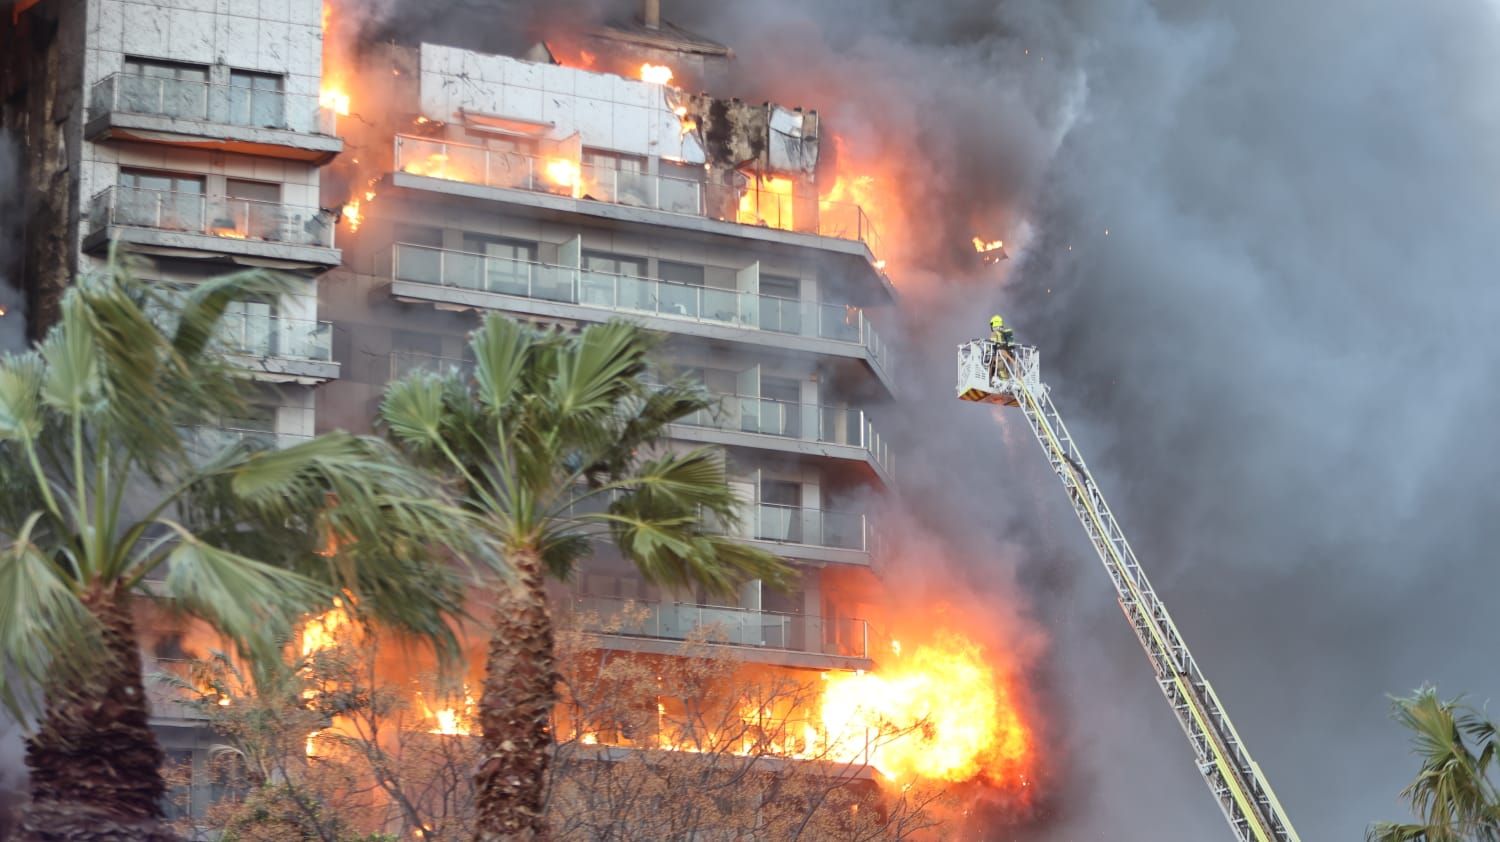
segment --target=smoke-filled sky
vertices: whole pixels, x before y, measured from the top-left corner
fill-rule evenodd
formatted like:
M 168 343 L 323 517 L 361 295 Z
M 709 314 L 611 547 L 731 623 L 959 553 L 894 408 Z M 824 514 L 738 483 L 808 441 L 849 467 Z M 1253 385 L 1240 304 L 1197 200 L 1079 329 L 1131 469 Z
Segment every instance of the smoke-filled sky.
M 1382 0 L 1221 4 L 1184 0 L 1041 0 L 929 3 L 777 0 L 750 4 L 667 4 L 667 12 L 734 46 L 744 87 L 760 75 L 780 101 L 801 82 L 799 104 L 820 106 L 832 131 L 909 133 L 890 145 L 927 147 L 932 171 L 923 217 L 953 228 L 992 207 L 1007 239 L 1020 240 L 1025 217 L 1032 234 L 1003 280 L 952 266 L 951 243 L 983 231 L 921 229 L 935 276 L 902 277 L 915 339 L 902 450 L 910 500 L 942 500 L 935 524 L 968 559 L 975 586 L 1022 590 L 1053 644 L 1039 671 L 1064 768 L 1038 839 L 1221 839 L 1223 824 L 1093 557 L 1018 417 L 995 429 L 989 411 L 951 401 L 951 348 L 998 306 L 1044 353 L 1045 375 L 1162 595 L 1305 839 L 1357 839 L 1370 820 L 1404 817 L 1395 793 L 1416 771 L 1385 697 L 1429 681 L 1480 701 L 1500 697 L 1494 600 L 1500 589 L 1494 424 L 1500 412 L 1500 287 L 1495 280 L 1500 188 L 1500 6 L 1478 0 L 1415 4 Z M 819 86 L 833 78 L 843 103 L 826 102 Z
M 1494 598 L 1500 591 L 1494 426 L 1500 411 L 1500 286 L 1495 279 L 1500 209 L 1500 8 L 1491 0 L 1208 3 L 1203 0 L 1021 0 L 906 3 L 895 0 L 763 0 L 747 3 L 664 2 L 666 16 L 735 48 L 737 94 L 816 108 L 857 154 L 878 157 L 907 184 L 901 276 L 909 334 L 903 407 L 875 416 L 900 443 L 906 498 L 998 614 L 1029 613 L 1051 642 L 1033 668 L 1049 724 L 1045 752 L 1055 759 L 1044 814 L 1030 830 L 993 830 L 987 838 L 1200 840 L 1224 837 L 1225 828 L 1104 577 L 1021 419 L 952 401 L 952 345 L 981 331 L 995 307 L 1044 352 L 1045 376 L 1155 583 L 1302 835 L 1307 840 L 1359 838 L 1369 821 L 1405 816 L 1395 794 L 1416 770 L 1385 696 L 1435 681 L 1445 693 L 1500 699 Z M 578 26 L 635 4 L 598 2 L 515 3 L 543 22 Z M 999 271 L 976 266 L 966 241 L 974 234 L 1009 240 L 1015 257 Z

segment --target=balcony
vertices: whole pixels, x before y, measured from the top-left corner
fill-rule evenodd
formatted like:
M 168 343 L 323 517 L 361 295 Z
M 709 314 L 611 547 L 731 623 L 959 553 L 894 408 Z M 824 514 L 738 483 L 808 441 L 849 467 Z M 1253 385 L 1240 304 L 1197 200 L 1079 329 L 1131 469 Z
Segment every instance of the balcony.
M 85 134 L 88 141 L 123 140 L 222 151 L 324 164 L 342 150 L 343 142 L 337 135 L 335 114 L 319 105 L 318 97 L 197 81 L 160 78 L 116 73 L 93 85 Z
M 576 158 L 535 156 L 400 134 L 395 139 L 395 185 L 410 187 L 433 187 L 403 176 L 454 182 L 485 188 L 541 194 L 535 206 L 628 220 L 635 219 L 660 224 L 862 254 L 872 261 L 881 251 L 879 236 L 866 213 L 856 204 L 798 196 L 749 183 L 741 187 L 707 184 L 702 181 L 581 164 Z
M 445 375 L 451 372 L 457 372 L 468 375 L 474 371 L 474 362 L 465 359 L 420 353 L 409 351 L 398 350 L 390 353 L 390 380 L 396 380 L 418 371 Z
M 719 340 L 747 342 L 783 349 L 858 358 L 866 362 L 889 388 L 890 352 L 860 307 L 783 298 L 729 289 L 679 284 L 650 279 L 409 244 L 395 244 L 392 257 L 393 294 L 399 298 L 588 321 L 602 321 L 617 316 L 632 317 L 654 329 Z
M 787 402 L 753 396 L 717 395 L 721 405 L 715 410 L 704 410 L 684 418 L 677 424 L 718 431 L 729 435 L 689 436 L 720 444 L 771 448 L 791 453 L 863 460 L 889 483 L 894 460 L 888 446 L 863 410 Z
M 810 615 L 789 614 L 732 607 L 574 595 L 571 608 L 585 630 L 608 637 L 611 647 L 668 654 L 680 650 L 680 643 L 661 645 L 661 641 L 701 640 L 708 644 L 735 647 L 750 652 L 755 660 L 813 668 L 856 668 L 869 665 L 868 623 L 864 620 L 849 618 L 827 619 Z
M 283 262 L 289 266 L 337 267 L 342 257 L 333 246 L 334 219 L 320 209 L 194 193 L 171 192 L 115 185 L 100 192 L 92 199 L 84 249 L 99 250 L 116 237 L 145 251 L 171 249 L 170 253 L 182 257 L 185 250 L 207 257 L 229 254 Z
M 312 385 L 339 377 L 340 366 L 333 358 L 331 322 L 293 319 L 266 314 L 228 313 L 221 319 L 216 344 L 220 351 L 236 358 L 254 371 L 268 375 L 268 379 L 278 379 Z
M 870 552 L 872 543 L 868 522 L 864 514 L 768 504 L 759 504 L 756 508 L 752 535 L 758 540 L 864 552 Z

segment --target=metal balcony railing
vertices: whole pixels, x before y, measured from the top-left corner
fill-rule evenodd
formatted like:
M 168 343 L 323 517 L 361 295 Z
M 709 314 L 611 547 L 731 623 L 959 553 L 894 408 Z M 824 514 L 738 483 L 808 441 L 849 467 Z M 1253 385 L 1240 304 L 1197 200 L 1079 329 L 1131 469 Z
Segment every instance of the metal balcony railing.
M 115 73 L 94 84 L 90 98 L 90 116 L 95 117 L 111 112 L 159 116 L 227 125 L 282 130 L 307 134 L 336 135 L 336 117 L 332 111 L 319 105 L 319 97 L 231 85 L 214 84 L 203 81 L 161 78 Z
M 602 309 L 625 314 L 638 313 L 770 332 L 822 338 L 865 347 L 880 367 L 889 368 L 889 351 L 860 307 L 790 299 L 736 290 L 684 284 L 411 244 L 400 243 L 393 245 L 392 280 L 436 285 Z
M 717 409 L 700 411 L 684 418 L 679 423 L 716 429 L 760 434 L 858 447 L 867 450 L 878 464 L 890 471 L 893 467 L 889 448 L 863 410 L 788 402 L 761 397 L 714 393 L 721 403 Z
M 122 226 L 206 235 L 233 240 L 249 240 L 328 248 L 333 246 L 333 219 L 317 209 L 275 203 L 183 192 L 172 192 L 133 187 L 115 186 L 102 191 L 93 197 L 90 214 L 90 232 L 97 232 L 109 226 Z
M 573 601 L 573 608 L 587 630 L 605 634 L 675 640 L 684 640 L 702 635 L 707 642 L 769 649 L 856 658 L 868 658 L 868 622 L 852 618 L 825 618 L 809 615 L 752 610 L 743 608 L 577 595 Z
M 875 254 L 880 254 L 879 236 L 864 210 L 852 203 L 788 195 L 748 181 L 742 186 L 713 185 L 697 180 L 588 165 L 566 157 L 537 156 L 407 135 L 395 136 L 395 169 L 400 172 L 487 186 L 539 192 L 862 242 Z
M 219 349 L 225 353 L 267 358 L 299 359 L 332 362 L 332 326 L 330 322 L 283 318 L 279 316 L 241 313 L 226 313 L 221 319 L 216 340 Z
M 752 536 L 758 540 L 862 551 L 870 551 L 870 545 L 867 520 L 864 514 L 767 504 L 756 505 Z

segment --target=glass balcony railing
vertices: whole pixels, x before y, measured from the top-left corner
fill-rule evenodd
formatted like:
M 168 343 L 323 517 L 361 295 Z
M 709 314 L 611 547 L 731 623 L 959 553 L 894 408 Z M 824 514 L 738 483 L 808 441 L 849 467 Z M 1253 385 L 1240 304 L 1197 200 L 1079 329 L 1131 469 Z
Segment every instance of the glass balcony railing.
M 95 117 L 111 112 L 148 115 L 236 126 L 282 130 L 308 134 L 336 135 L 336 118 L 331 110 L 320 106 L 318 97 L 232 85 L 213 84 L 203 81 L 162 78 L 116 73 L 94 84 L 90 98 L 90 114 Z
M 248 240 L 328 248 L 333 247 L 333 219 L 319 210 L 275 203 L 183 192 L 172 192 L 115 185 L 100 192 L 92 200 L 89 223 L 91 232 L 101 231 L 110 226 L 123 226 L 212 236 L 230 240 Z
M 755 330 L 822 338 L 865 347 L 879 366 L 888 368 L 890 353 L 859 306 L 820 303 L 712 287 L 683 284 L 410 244 L 397 244 L 393 246 L 392 279 L 596 308 L 626 315 L 637 313 Z
M 862 551 L 871 550 L 866 517 L 862 514 L 767 504 L 760 504 L 756 506 L 753 528 L 753 538 L 766 541 Z
M 868 625 L 866 621 L 852 618 L 828 618 L 730 607 L 575 595 L 572 608 L 587 630 L 605 634 L 674 640 L 703 639 L 708 642 L 768 649 L 856 658 L 868 658 Z
M 396 380 L 418 371 L 424 371 L 436 374 L 445 374 L 456 371 L 465 374 L 471 374 L 474 369 L 474 363 L 468 360 L 409 351 L 397 350 L 390 353 L 390 380 Z
M 220 350 L 226 353 L 266 358 L 298 359 L 327 362 L 332 362 L 332 326 L 331 322 L 293 319 L 270 315 L 235 313 L 226 313 L 221 320 L 216 341 Z
M 716 429 L 760 434 L 858 447 L 869 451 L 874 460 L 888 470 L 892 469 L 890 449 L 863 410 L 788 402 L 752 396 L 717 394 L 721 404 L 715 409 L 700 411 L 684 418 L 679 423 Z
M 862 242 L 875 254 L 880 254 L 880 239 L 868 216 L 857 204 L 792 195 L 747 182 L 744 186 L 713 185 L 697 180 L 582 164 L 574 158 L 539 156 L 399 134 L 395 139 L 395 169 L 400 172 L 486 186 L 532 191 Z

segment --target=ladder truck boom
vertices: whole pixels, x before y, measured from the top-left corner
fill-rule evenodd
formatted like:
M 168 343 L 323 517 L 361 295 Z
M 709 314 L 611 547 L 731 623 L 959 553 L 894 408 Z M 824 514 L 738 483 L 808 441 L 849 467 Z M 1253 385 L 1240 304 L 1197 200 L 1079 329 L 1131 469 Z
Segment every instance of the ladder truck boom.
M 1161 600 L 1156 594 L 1094 480 L 1039 375 L 1039 355 L 1035 347 L 1014 345 L 1003 347 L 993 341 L 977 340 L 958 347 L 958 396 L 961 400 L 1020 407 L 1113 583 L 1119 603 L 1147 655 L 1160 686 L 1192 745 L 1197 765 L 1236 837 L 1240 842 L 1300 842 L 1286 814 L 1234 728 L 1221 702 L 1197 665 Z

